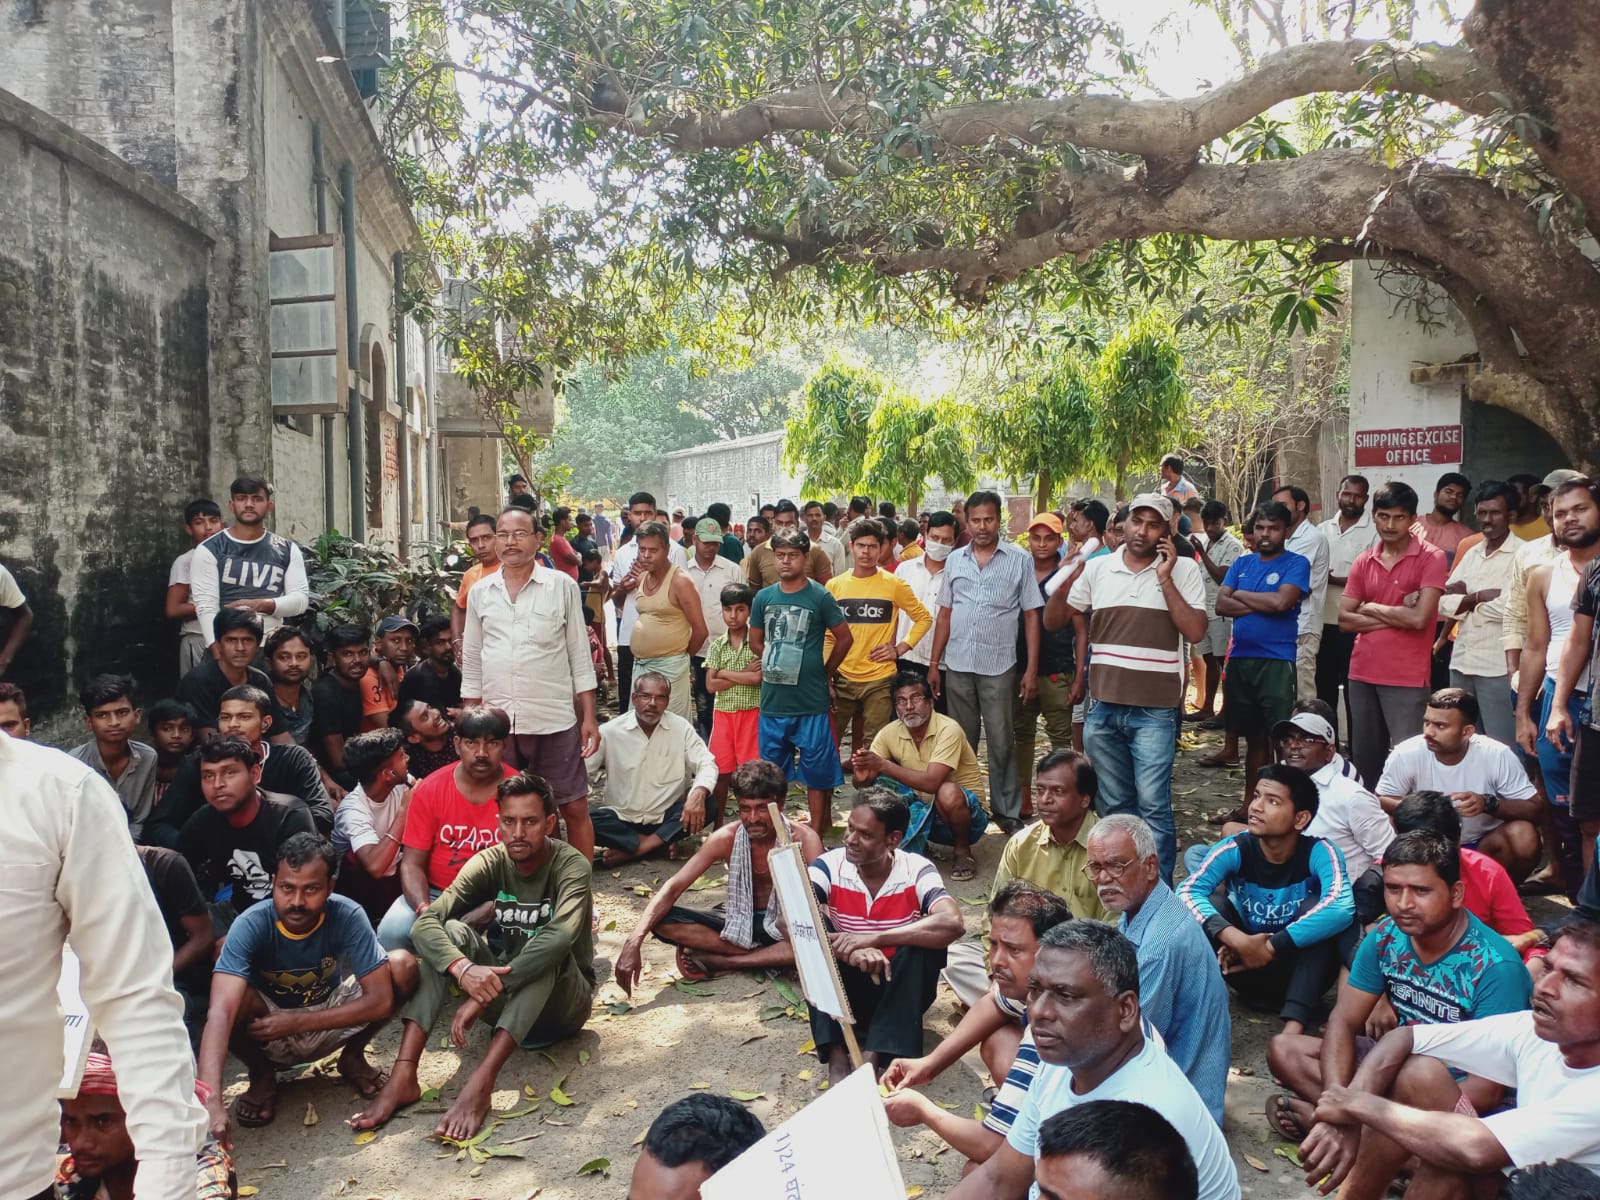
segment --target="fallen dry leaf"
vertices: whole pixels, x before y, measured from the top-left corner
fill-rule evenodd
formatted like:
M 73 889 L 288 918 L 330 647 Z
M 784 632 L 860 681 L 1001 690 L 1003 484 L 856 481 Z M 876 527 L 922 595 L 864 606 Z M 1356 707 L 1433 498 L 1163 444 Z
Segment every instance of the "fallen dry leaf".
M 1267 1164 L 1261 1159 L 1247 1153 L 1241 1155 L 1247 1163 L 1249 1165 L 1257 1171 L 1265 1173 L 1268 1169 Z
M 689 1088 L 698 1090 L 701 1089 L 708 1089 L 710 1086 L 709 1082 L 703 1081 L 696 1081 L 689 1084 Z
M 366 1130 L 356 1134 L 353 1140 L 355 1145 L 365 1145 L 370 1143 L 377 1138 L 377 1130 Z
M 312 1102 L 307 1102 L 305 1114 L 303 1120 L 303 1125 L 308 1127 L 318 1125 L 320 1118 Z
M 809 1082 L 813 1077 L 813 1073 L 810 1069 L 799 1071 L 796 1077 L 803 1082 Z
M 797 1056 L 803 1056 L 814 1052 L 816 1048 L 815 1039 L 807 1039 L 797 1050 Z
M 243 1198 L 254 1196 L 259 1193 L 259 1188 L 251 1185 L 244 1185 L 237 1189 L 237 1196 Z

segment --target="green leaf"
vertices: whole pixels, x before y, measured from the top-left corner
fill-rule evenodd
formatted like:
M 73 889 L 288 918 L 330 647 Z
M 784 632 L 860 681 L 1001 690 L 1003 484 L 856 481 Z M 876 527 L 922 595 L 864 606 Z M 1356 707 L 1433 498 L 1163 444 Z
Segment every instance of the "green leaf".
M 675 979 L 672 985 L 676 990 L 690 995 L 703 997 L 716 994 L 709 989 L 697 986 L 682 979 Z
M 734 1099 L 743 1102 L 750 1102 L 759 1099 L 765 1098 L 766 1093 L 761 1091 L 752 1091 L 736 1089 L 730 1089 L 728 1094 Z
M 789 1004 L 797 1006 L 804 1002 L 801 994 L 791 983 L 780 977 L 773 980 L 775 988 Z
M 550 1094 L 550 1099 L 559 1106 L 564 1107 L 570 1107 L 575 1103 L 562 1089 L 559 1085 L 552 1087 Z
M 594 1158 L 578 1168 L 576 1175 L 581 1176 L 595 1175 L 608 1176 L 611 1164 L 609 1158 Z

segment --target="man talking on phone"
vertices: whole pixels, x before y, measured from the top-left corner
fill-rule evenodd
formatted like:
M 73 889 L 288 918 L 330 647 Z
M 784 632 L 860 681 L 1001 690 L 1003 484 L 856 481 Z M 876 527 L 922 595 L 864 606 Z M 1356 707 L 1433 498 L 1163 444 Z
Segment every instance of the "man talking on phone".
M 1208 621 L 1201 570 L 1192 559 L 1178 557 L 1172 538 L 1173 501 L 1149 492 L 1132 499 L 1120 548 L 1090 561 L 1069 590 L 1056 592 L 1045 605 L 1043 621 L 1046 630 L 1060 629 L 1070 620 L 1074 627 L 1077 666 L 1071 704 L 1081 699 L 1089 644 L 1094 646 L 1094 671 L 1089 683 L 1090 703 L 1083 742 L 1099 774 L 1098 814 L 1130 813 L 1141 817 L 1154 830 L 1162 878 L 1171 884 L 1177 845 L 1170 786 L 1183 693 L 1183 641 L 1198 642 L 1206 636 Z

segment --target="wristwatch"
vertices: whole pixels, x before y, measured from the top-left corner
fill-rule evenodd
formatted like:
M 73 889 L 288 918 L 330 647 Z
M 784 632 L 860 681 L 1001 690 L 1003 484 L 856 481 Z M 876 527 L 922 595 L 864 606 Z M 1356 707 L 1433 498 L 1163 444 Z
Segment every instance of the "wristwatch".
M 1502 799 L 1496 794 L 1489 794 L 1484 797 L 1484 808 L 1487 813 L 1492 814 L 1497 813 Z

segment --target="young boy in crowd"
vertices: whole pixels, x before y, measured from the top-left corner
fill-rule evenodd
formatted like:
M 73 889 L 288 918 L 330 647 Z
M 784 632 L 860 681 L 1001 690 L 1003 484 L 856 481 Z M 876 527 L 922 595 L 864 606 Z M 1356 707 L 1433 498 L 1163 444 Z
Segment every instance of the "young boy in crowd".
M 1315 1021 L 1320 1000 L 1355 947 L 1360 931 L 1354 922 L 1353 889 L 1341 855 L 1333 845 L 1303 832 L 1318 811 L 1319 792 L 1307 773 L 1283 764 L 1270 764 L 1261 768 L 1248 813 L 1248 829 L 1210 847 L 1194 846 L 1185 857 L 1190 876 L 1180 885 L 1179 897 L 1205 929 L 1217 951 L 1222 971 L 1243 1002 L 1255 1008 L 1279 1010 L 1286 1034 L 1300 1034 Z
M 422 621 L 418 636 L 418 650 L 422 659 L 406 673 L 399 686 L 397 699 L 400 705 L 412 700 L 420 700 L 452 719 L 461 707 L 461 672 L 456 663 L 449 616 L 435 614 Z
M 89 766 L 110 784 L 122 802 L 133 839 L 138 840 L 155 803 L 155 779 L 158 756 L 154 748 L 133 738 L 142 716 L 137 697 L 135 680 L 129 675 L 104 675 L 93 678 L 79 693 L 91 739 L 69 751 L 72 757 Z
M 358 735 L 346 744 L 346 765 L 359 784 L 344 796 L 335 815 L 332 843 L 341 864 L 335 890 L 360 904 L 375 927 L 401 893 L 399 874 L 402 837 L 409 805 L 412 782 L 404 737 L 399 729 L 389 728 Z
M 213 500 L 203 498 L 189 501 L 183 512 L 184 529 L 194 544 L 175 559 L 170 570 L 165 609 L 167 618 L 181 621 L 179 647 L 179 677 L 185 675 L 205 657 L 206 644 L 191 596 L 191 567 L 194 548 L 222 529 L 221 509 Z
M 760 758 L 758 742 L 759 708 L 762 667 L 749 647 L 748 624 L 754 591 L 747 583 L 726 585 L 719 596 L 726 632 L 708 644 L 705 651 L 706 688 L 715 696 L 710 750 L 717 764 L 718 779 L 709 816 L 713 824 L 721 822 L 733 772 L 744 763 Z
M 400 681 L 412 664 L 419 630 L 416 624 L 402 614 L 383 618 L 378 627 L 373 649 L 373 661 L 362 681 L 362 732 L 384 728 L 397 704 Z
M 197 721 L 194 711 L 189 705 L 174 699 L 162 699 L 152 704 L 146 715 L 153 746 L 157 754 L 154 799 L 157 804 L 195 743 L 195 728 Z
M 582 551 L 578 579 L 584 598 L 585 618 L 590 638 L 591 652 L 595 662 L 597 676 L 614 685 L 615 671 L 607 645 L 604 612 L 604 607 L 610 588 L 610 580 L 603 568 L 601 553 L 597 548 L 589 548 Z

